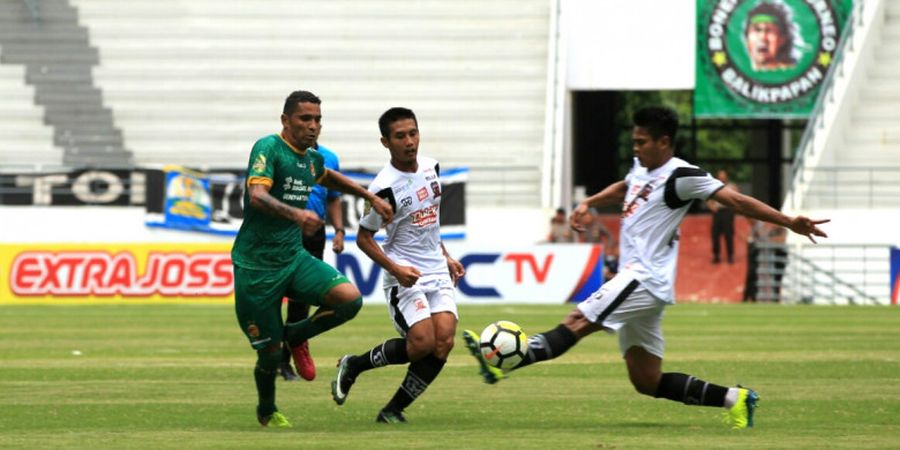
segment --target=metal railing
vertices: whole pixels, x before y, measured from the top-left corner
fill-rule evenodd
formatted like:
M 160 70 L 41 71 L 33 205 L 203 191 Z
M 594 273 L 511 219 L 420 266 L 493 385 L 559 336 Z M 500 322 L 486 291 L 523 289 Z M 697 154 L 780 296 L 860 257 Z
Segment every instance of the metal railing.
M 889 276 L 889 258 L 890 244 L 804 244 L 793 246 L 782 244 L 766 243 L 758 245 L 768 250 L 759 254 L 758 283 L 761 291 L 774 293 L 758 296 L 762 300 L 771 300 L 792 303 L 856 304 L 889 304 L 890 289 Z
M 805 181 L 803 168 L 806 162 L 807 155 L 811 155 L 815 147 L 817 134 L 825 127 L 824 112 L 827 104 L 834 103 L 834 87 L 835 79 L 838 74 L 843 76 L 845 68 L 845 48 L 854 49 L 855 31 L 864 24 L 863 20 L 865 1 L 856 1 L 842 31 L 839 44 L 834 54 L 832 62 L 819 90 L 818 96 L 811 112 L 805 129 L 796 150 L 791 169 L 791 180 L 789 198 L 792 206 L 794 206 L 794 197 L 799 186 Z M 821 137 L 827 140 L 827 135 Z
M 900 208 L 900 166 L 886 167 L 821 167 L 801 168 L 800 171 L 808 182 L 805 197 L 796 205 L 803 209 L 826 208 L 859 208 L 863 209 L 886 208 Z

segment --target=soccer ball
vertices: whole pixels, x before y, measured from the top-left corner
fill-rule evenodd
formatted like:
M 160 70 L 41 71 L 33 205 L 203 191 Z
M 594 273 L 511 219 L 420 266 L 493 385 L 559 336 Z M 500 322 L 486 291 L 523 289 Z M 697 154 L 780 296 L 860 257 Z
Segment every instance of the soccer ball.
M 505 370 L 510 370 L 517 366 L 523 359 L 527 350 L 527 338 L 526 334 L 519 325 L 508 321 L 497 321 L 487 326 L 480 336 L 480 349 L 486 361 L 493 366 Z

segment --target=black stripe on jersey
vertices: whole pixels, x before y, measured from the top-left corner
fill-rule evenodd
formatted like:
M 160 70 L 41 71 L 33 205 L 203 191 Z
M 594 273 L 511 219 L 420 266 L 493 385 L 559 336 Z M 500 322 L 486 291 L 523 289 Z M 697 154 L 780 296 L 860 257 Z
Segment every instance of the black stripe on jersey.
M 436 163 L 434 167 L 435 170 L 437 175 L 440 176 L 440 167 L 439 163 Z
M 395 214 L 397 210 L 397 206 L 393 191 L 390 187 L 378 191 L 375 195 L 387 201 L 391 206 Z
M 664 199 L 667 206 L 671 209 L 678 209 L 688 204 L 693 200 L 683 200 L 678 197 L 676 189 L 676 182 L 678 178 L 685 177 L 703 177 L 707 176 L 707 173 L 701 169 L 692 167 L 679 167 L 674 170 L 667 180 L 664 189 Z
M 596 323 L 601 324 L 617 307 L 621 305 L 628 296 L 639 286 L 639 282 L 636 280 L 632 280 L 604 310 L 598 317 L 595 322 Z
M 399 287 L 395 286 L 390 289 L 390 299 L 391 309 L 393 316 L 394 321 L 397 326 L 403 331 L 404 337 L 409 329 L 409 327 L 398 305 L 399 301 L 398 293 Z

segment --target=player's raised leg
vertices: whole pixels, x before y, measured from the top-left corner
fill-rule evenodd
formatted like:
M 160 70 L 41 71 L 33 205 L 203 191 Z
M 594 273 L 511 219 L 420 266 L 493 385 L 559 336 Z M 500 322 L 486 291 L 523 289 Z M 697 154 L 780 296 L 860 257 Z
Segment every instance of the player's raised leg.
M 471 355 L 475 358 L 479 365 L 479 372 L 485 383 L 494 384 L 507 377 L 505 372 L 498 368 L 490 365 L 485 359 L 481 352 L 480 345 L 480 335 L 474 331 L 466 329 L 462 334 L 465 345 Z
M 710 383 L 688 374 L 672 372 L 661 372 L 662 358 L 639 346 L 633 346 L 626 351 L 625 358 L 630 380 L 637 391 L 643 394 L 657 398 L 663 398 L 683 403 L 687 405 L 721 407 L 725 407 L 724 421 L 736 429 L 753 427 L 753 415 L 759 396 L 755 391 L 740 387 L 726 387 Z
M 577 343 L 580 338 L 603 328 L 588 321 L 579 310 L 575 309 L 556 327 L 548 331 L 530 336 L 528 340 L 528 348 L 522 361 L 510 371 L 519 369 L 538 362 L 556 358 L 560 356 Z M 479 335 L 471 330 L 464 330 L 463 337 L 470 354 L 478 361 L 480 373 L 486 383 L 493 384 L 508 376 L 509 371 L 505 372 L 491 365 L 486 361 L 481 353 Z
M 298 357 L 297 353 L 302 342 L 340 325 L 355 317 L 362 305 L 362 297 L 358 289 L 338 271 L 326 263 L 307 254 L 296 271 L 287 292 L 291 298 L 314 303 L 321 306 L 309 317 L 299 322 L 285 324 L 285 338 L 295 355 L 295 362 Z

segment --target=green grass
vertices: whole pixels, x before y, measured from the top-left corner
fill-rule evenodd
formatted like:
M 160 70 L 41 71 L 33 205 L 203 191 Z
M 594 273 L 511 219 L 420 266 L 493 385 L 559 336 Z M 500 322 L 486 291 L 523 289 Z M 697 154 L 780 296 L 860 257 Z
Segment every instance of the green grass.
M 303 448 L 365 449 L 432 448 L 638 449 L 649 448 L 900 448 L 900 309 L 877 307 L 790 307 L 774 305 L 681 305 L 669 308 L 664 322 L 667 344 L 666 371 L 686 372 L 720 385 L 742 383 L 757 389 L 763 397 L 754 429 L 734 432 L 719 422 L 720 411 L 641 396 L 630 387 L 614 338 L 600 333 L 586 339 L 561 358 L 524 369 L 496 386 L 483 385 L 460 339 L 441 376 L 407 412 L 407 426 L 374 424 L 375 415 L 396 389 L 406 367 L 387 367 L 361 375 L 344 407 L 335 406 L 329 395 L 335 360 L 343 353 L 359 353 L 395 334 L 382 305 L 368 305 L 353 322 L 311 341 L 311 349 L 320 369 L 315 382 L 278 383 L 278 405 L 296 425 L 292 430 L 261 429 L 254 418 L 255 396 L 252 372 L 255 356 L 238 328 L 231 305 L 0 306 L 0 448 L 216 448 Z M 554 327 L 571 306 L 463 306 L 460 328 L 480 329 L 494 319 L 514 320 L 532 334 Z

